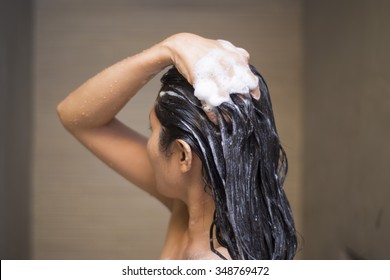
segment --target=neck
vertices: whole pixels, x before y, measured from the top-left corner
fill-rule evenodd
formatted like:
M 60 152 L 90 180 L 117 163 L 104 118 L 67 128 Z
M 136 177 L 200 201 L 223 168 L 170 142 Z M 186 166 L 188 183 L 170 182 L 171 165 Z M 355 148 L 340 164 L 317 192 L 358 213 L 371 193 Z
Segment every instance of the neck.
M 213 218 L 215 206 L 213 198 L 210 192 L 206 191 L 202 183 L 200 184 L 196 184 L 188 188 L 188 191 L 185 199 L 184 200 L 188 210 L 188 234 L 187 247 L 189 251 L 193 251 L 197 253 L 205 252 L 209 253 L 210 249 L 209 236 L 210 228 Z
M 196 188 L 200 191 L 197 191 L 191 194 L 187 201 L 187 205 L 188 209 L 189 217 L 188 227 L 190 235 L 197 236 L 201 235 L 207 236 L 207 242 L 208 240 L 209 232 L 211 224 L 213 220 L 214 211 L 215 207 L 214 201 L 211 194 L 205 191 L 203 186 Z
M 219 257 L 210 250 L 210 229 L 213 219 L 215 209 L 215 205 L 213 197 L 209 188 L 205 187 L 203 177 L 201 173 L 201 166 L 200 162 L 198 168 L 194 168 L 194 173 L 188 177 L 184 185 L 186 186 L 183 190 L 182 195 L 180 200 L 182 200 L 186 206 L 188 213 L 188 223 L 186 227 L 187 232 L 185 240 L 183 245 L 185 246 L 185 258 L 194 259 L 219 259 Z M 229 256 L 225 248 L 219 248 L 220 246 L 216 240 L 214 240 L 214 248 L 221 252 L 227 259 Z

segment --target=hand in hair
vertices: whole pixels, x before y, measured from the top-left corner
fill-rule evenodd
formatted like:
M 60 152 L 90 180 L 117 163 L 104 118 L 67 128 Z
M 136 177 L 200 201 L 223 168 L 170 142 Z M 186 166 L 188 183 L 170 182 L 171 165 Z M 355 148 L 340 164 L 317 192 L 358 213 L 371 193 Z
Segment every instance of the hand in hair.
M 223 102 L 230 99 L 229 94 L 234 93 L 251 93 L 258 100 L 260 96 L 257 77 L 250 71 L 248 64 L 249 62 L 249 54 L 246 50 L 236 47 L 228 41 L 207 39 L 190 33 L 181 33 L 172 36 L 163 41 L 162 45 L 166 47 L 169 51 L 171 60 L 179 71 L 195 89 L 195 95 L 209 105 L 216 106 Z
M 119 112 L 148 81 L 165 68 L 174 64 L 191 84 L 196 83 L 194 72 L 196 63 L 213 50 L 218 50 L 225 54 L 218 63 L 224 67 L 229 68 L 228 57 L 233 57 L 238 65 L 247 65 L 249 56 L 245 50 L 236 48 L 220 42 L 203 38 L 194 34 L 183 33 L 174 35 L 159 43 L 137 54 L 115 63 L 89 79 L 71 93 L 58 105 L 57 110 L 62 123 L 75 137 L 104 162 L 127 179 L 157 198 L 170 208 L 172 204 L 170 199 L 161 196 L 157 189 L 153 169 L 148 158 L 146 147 L 147 139 L 122 123 L 116 117 Z

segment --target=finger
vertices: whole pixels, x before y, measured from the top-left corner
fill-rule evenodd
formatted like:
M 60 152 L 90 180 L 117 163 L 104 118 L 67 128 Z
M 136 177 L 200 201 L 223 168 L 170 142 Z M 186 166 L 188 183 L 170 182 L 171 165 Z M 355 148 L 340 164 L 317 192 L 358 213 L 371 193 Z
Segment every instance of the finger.
M 226 49 L 234 52 L 235 50 L 236 52 L 236 47 L 230 42 L 226 40 L 220 39 L 216 41 L 222 46 L 222 47 Z
M 259 88 L 260 87 L 256 87 L 255 89 L 251 91 L 252 96 L 257 100 L 259 100 L 261 96 L 261 92 Z
M 249 51 L 248 53 L 245 49 L 241 48 L 238 48 L 236 49 L 238 53 L 244 57 L 245 57 L 246 60 L 249 61 L 250 57 Z

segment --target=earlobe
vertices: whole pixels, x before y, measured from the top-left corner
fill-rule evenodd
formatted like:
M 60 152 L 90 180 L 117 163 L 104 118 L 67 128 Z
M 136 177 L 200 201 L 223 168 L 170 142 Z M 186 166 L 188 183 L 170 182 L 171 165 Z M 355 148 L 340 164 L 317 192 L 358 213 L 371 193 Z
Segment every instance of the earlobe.
M 188 143 L 183 140 L 179 139 L 176 139 L 176 143 L 179 151 L 179 156 L 178 161 L 179 159 L 180 170 L 183 172 L 187 172 L 191 169 L 192 165 L 192 150 Z

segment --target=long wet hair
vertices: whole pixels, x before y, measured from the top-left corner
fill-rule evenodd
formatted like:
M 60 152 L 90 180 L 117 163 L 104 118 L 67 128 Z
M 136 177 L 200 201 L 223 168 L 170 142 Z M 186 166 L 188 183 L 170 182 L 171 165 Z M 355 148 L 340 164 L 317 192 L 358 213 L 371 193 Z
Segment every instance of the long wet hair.
M 181 139 L 187 142 L 202 162 L 205 185 L 205 191 L 211 191 L 215 204 L 214 218 L 210 228 L 210 249 L 219 256 L 224 258 L 214 247 L 213 239 L 216 238 L 220 245 L 227 249 L 232 259 L 291 259 L 295 256 L 297 245 L 296 233 L 291 209 L 283 188 L 284 181 L 287 171 L 287 158 L 279 140 L 275 125 L 271 102 L 267 86 L 263 78 L 254 67 L 250 66 L 251 70 L 259 79 L 261 96 L 258 101 L 249 94 L 231 94 L 232 102 L 224 102 L 210 112 L 205 112 L 200 101 L 194 95 L 194 89 L 173 66 L 161 79 L 162 87 L 155 105 L 156 115 L 161 124 L 160 139 L 160 150 L 166 153 L 174 139 Z

